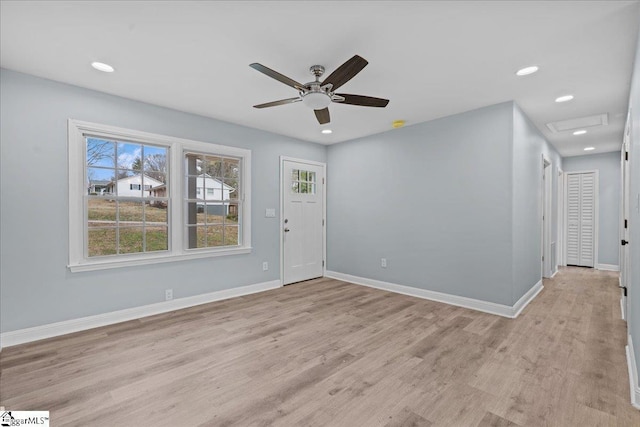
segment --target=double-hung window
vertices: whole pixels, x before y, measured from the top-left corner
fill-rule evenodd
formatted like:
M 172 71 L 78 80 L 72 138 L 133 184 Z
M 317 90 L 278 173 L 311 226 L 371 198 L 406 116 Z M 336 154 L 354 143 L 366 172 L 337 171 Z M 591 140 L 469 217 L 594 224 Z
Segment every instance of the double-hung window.
M 158 194 L 150 194 L 142 188 L 167 188 L 167 180 L 170 175 L 167 162 L 170 147 L 166 145 L 153 145 L 87 134 L 84 138 L 86 153 L 84 166 L 88 191 L 85 198 L 84 209 L 84 222 L 86 226 L 86 247 L 83 253 L 87 259 L 115 255 L 168 251 L 168 221 L 170 208 L 167 203 L 169 193 L 165 191 L 160 198 Z M 98 182 L 107 182 L 106 191 L 100 194 L 91 193 L 90 189 Z
M 233 147 L 175 138 L 90 123 L 69 120 L 69 268 L 73 271 L 80 271 L 250 252 L 250 151 Z

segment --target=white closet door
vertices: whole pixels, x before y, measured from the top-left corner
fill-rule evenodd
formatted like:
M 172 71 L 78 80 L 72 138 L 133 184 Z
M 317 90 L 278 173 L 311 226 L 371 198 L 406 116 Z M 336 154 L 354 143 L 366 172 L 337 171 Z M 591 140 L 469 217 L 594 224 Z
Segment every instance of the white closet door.
M 594 266 L 595 223 L 595 173 L 586 173 L 581 175 L 581 198 L 580 221 L 580 260 L 578 265 L 590 267 Z
M 580 243 L 580 174 L 567 174 L 567 221 L 566 254 L 567 258 L 566 263 L 570 265 L 579 265 Z
M 596 184 L 595 173 L 590 172 L 586 173 L 567 174 L 567 235 L 566 239 L 567 251 L 567 264 L 590 267 L 594 267 L 595 223 L 595 188 Z

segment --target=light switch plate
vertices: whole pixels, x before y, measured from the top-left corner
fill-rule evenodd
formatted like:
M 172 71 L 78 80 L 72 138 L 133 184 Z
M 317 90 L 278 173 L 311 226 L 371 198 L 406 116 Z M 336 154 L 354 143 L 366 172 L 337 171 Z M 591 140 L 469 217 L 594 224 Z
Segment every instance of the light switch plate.
M 265 212 L 265 217 L 270 218 L 275 218 L 276 216 L 276 212 L 274 208 L 267 208 Z

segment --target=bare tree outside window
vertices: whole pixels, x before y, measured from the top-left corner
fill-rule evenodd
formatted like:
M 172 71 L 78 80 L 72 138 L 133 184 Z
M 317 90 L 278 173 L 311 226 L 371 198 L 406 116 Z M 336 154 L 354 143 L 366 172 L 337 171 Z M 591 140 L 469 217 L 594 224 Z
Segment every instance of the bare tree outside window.
M 93 138 L 88 138 L 87 143 L 87 155 L 86 157 L 88 166 L 92 166 L 104 163 L 105 160 L 110 160 L 111 165 L 115 160 L 115 147 L 114 142 L 111 141 Z

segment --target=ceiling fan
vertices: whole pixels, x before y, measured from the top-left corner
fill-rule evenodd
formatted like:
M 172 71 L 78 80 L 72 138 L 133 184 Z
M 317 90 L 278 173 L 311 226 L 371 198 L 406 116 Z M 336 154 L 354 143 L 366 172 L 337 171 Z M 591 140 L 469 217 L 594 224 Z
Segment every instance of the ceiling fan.
M 364 58 L 355 55 L 335 70 L 323 82 L 319 80 L 326 70 L 320 65 L 312 65 L 309 72 L 315 76 L 315 81 L 304 84 L 299 83 L 259 63 L 251 63 L 250 67 L 297 90 L 300 95 L 296 97 L 255 105 L 254 108 L 264 108 L 293 103 L 302 101 L 307 106 L 314 110 L 316 118 L 321 125 L 331 122 L 328 107 L 332 102 L 344 104 L 372 107 L 385 107 L 390 100 L 366 96 L 340 93 L 333 92 L 346 83 L 362 70 L 368 63 Z

